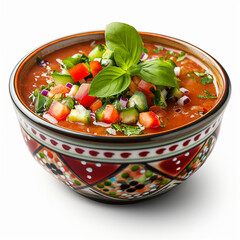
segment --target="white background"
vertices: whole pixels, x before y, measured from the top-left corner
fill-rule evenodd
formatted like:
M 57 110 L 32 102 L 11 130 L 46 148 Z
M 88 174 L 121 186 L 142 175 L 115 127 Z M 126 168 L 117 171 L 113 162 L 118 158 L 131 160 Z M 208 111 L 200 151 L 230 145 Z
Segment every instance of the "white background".
M 236 1 L 209 1 L 186 1 L 182 0 L 156 1 L 151 0 L 139 1 L 115 1 L 111 0 L 67 1 L 30 1 L 24 0 L 18 1 L 0 0 L 0 27 L 1 31 L 0 40 L 0 82 L 1 86 L 0 101 L 0 239 L 4 240 L 13 239 L 86 239 L 90 240 L 115 239 L 165 239 L 202 239 L 200 240 L 240 239 L 239 215 L 240 211 L 240 166 L 239 147 L 240 125 L 239 112 L 240 108 L 238 92 L 240 88 L 239 69 L 237 62 L 237 49 L 240 42 L 240 8 Z M 114 21 L 125 22 L 134 26 L 137 30 L 160 33 L 182 39 L 203 49 L 216 58 L 226 69 L 231 79 L 233 87 L 232 97 L 225 114 L 219 140 L 212 154 L 202 168 L 187 181 L 165 195 L 140 203 L 128 205 L 109 205 L 95 202 L 87 199 L 73 192 L 57 181 L 40 167 L 30 155 L 21 136 L 15 113 L 8 92 L 8 79 L 13 68 L 24 55 L 44 43 L 63 36 L 85 31 L 98 30 L 103 30 L 107 24 Z

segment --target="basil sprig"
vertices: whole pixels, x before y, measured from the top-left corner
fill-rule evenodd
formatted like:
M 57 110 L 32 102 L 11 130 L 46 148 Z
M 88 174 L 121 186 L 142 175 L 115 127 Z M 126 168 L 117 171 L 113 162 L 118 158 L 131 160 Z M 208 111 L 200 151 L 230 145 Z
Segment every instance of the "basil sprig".
M 117 65 L 115 66 L 108 67 L 102 70 L 94 77 L 90 87 L 89 94 L 90 96 L 103 97 L 107 97 L 115 95 L 127 89 L 131 81 L 131 76 L 137 76 L 146 81 L 158 85 L 175 87 L 179 87 L 177 81 L 172 65 L 159 59 L 155 59 L 138 63 L 144 50 L 142 40 L 139 34 L 135 28 L 127 24 L 116 22 L 114 22 L 107 25 L 105 32 L 106 45 L 110 50 L 114 52 L 114 59 Z

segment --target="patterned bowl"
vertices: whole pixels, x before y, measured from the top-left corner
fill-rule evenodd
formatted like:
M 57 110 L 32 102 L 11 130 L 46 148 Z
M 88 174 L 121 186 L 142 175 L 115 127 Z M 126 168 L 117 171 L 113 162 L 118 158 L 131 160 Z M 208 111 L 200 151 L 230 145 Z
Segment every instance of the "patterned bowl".
M 87 134 L 82 134 L 51 124 L 31 111 L 24 103 L 20 97 L 18 89 L 19 79 L 24 78 L 24 74 L 35 62 L 37 57 L 42 58 L 58 49 L 91 40 L 99 40 L 104 39 L 104 31 L 96 31 L 69 36 L 48 43 L 35 50 L 23 58 L 14 69 L 10 79 L 10 94 L 15 107 L 23 136 L 28 148 L 36 161 L 51 174 L 66 185 L 78 193 L 95 200 L 112 203 L 127 203 L 152 197 L 164 193 L 189 178 L 195 171 L 201 167 L 211 152 L 217 140 L 224 110 L 230 97 L 230 83 L 228 75 L 220 64 L 208 54 L 195 46 L 181 40 L 157 34 L 139 32 L 143 40 L 179 49 L 192 55 L 203 63 L 213 74 L 218 82 L 219 94 L 219 99 L 215 107 L 200 119 L 176 129 L 156 134 L 127 137 L 107 136 L 106 137 Z

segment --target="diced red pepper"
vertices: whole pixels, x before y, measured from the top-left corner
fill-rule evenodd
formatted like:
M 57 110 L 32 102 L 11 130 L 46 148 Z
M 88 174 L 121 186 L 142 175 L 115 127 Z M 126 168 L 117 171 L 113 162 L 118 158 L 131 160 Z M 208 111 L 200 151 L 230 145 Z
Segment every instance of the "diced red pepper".
M 156 91 L 156 89 L 155 85 L 154 85 L 143 80 L 141 80 L 138 85 L 138 87 L 147 92 L 148 93 L 152 94 L 153 93 L 149 90 L 152 88 L 154 88 Z
M 65 86 L 61 84 L 59 85 L 58 85 L 54 87 L 50 90 L 50 93 L 53 95 L 62 93 L 63 94 L 67 93 L 71 90 Z
M 92 102 L 97 98 L 95 97 L 89 96 L 88 94 L 90 86 L 91 85 L 87 83 L 83 83 L 80 87 L 78 91 L 75 96 L 75 99 L 82 105 L 87 108 L 88 107 L 90 106 Z
M 89 109 L 94 112 L 97 111 L 101 106 L 102 108 L 102 101 L 99 99 L 97 99 L 93 101 L 89 108 L 91 108 Z
M 51 105 L 48 111 L 48 113 L 58 121 L 66 119 L 66 118 L 70 113 L 70 112 L 69 108 L 64 105 L 61 103 L 55 100 L 54 100 Z
M 88 67 L 85 63 L 80 63 L 78 64 L 72 68 L 68 70 L 69 73 L 75 82 L 77 82 L 86 77 L 90 74 Z
M 144 128 L 156 128 L 160 126 L 160 121 L 157 115 L 153 112 L 149 111 L 150 112 L 143 112 L 139 114 L 139 123 L 144 126 L 146 127 Z
M 106 105 L 105 110 L 103 112 L 103 121 L 107 123 L 116 123 L 119 119 L 119 114 L 115 107 L 114 106 L 109 104 L 110 105 Z
M 102 68 L 99 62 L 100 61 L 93 61 L 89 63 L 92 75 L 94 78 L 98 73 L 98 72 L 102 70 Z
M 139 91 L 139 89 L 137 85 L 132 81 L 131 80 L 129 87 L 130 91 L 133 93 L 135 93 L 135 91 Z
M 155 105 L 154 105 L 149 108 L 150 109 L 148 110 L 153 112 L 161 118 L 165 117 L 167 114 L 167 112 L 160 107 Z

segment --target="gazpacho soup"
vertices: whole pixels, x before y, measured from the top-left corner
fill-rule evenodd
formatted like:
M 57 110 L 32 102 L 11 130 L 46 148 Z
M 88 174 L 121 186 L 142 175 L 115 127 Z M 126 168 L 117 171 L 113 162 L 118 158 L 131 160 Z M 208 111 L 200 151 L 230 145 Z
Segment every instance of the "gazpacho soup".
M 44 59 L 37 58 L 35 64 L 26 74 L 22 81 L 18 83 L 20 95 L 27 106 L 34 112 L 47 121 L 57 125 L 77 132 L 105 136 L 138 135 L 161 132 L 181 127 L 200 118 L 214 107 L 218 99 L 218 90 L 216 80 L 209 70 L 194 57 L 178 49 L 173 49 L 166 46 L 161 46 L 153 42 L 143 42 L 135 28 L 126 24 L 116 22 L 108 24 L 105 31 L 105 41 L 94 41 L 77 44 L 73 46 L 60 49 L 44 57 Z

